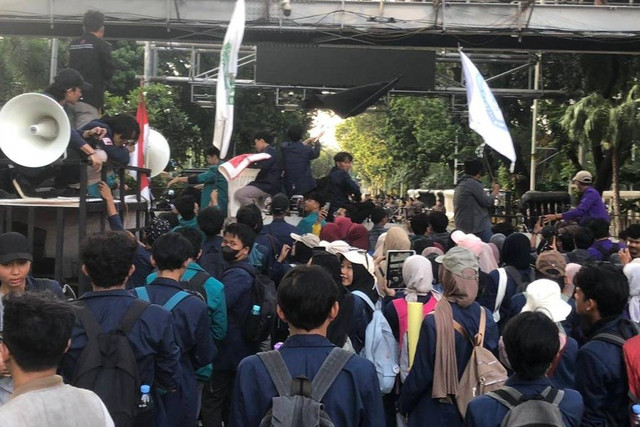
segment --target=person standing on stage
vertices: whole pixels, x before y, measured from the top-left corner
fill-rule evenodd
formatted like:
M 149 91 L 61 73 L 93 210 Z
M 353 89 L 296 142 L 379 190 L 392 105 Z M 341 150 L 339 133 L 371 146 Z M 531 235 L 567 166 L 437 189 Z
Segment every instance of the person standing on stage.
M 319 157 L 321 146 L 318 142 L 318 138 L 312 138 L 302 141 L 304 130 L 302 126 L 298 125 L 292 125 L 287 131 L 287 135 L 289 142 L 284 142 L 281 147 L 283 163 L 285 188 L 288 196 L 299 195 L 304 195 L 316 186 L 311 169 L 311 161 Z
M 228 183 L 225 177 L 219 172 L 218 167 L 220 160 L 220 150 L 214 146 L 207 148 L 206 153 L 207 159 L 210 166 L 208 171 L 187 177 L 177 177 L 168 182 L 167 188 L 178 182 L 192 184 L 205 184 L 201 194 L 200 208 L 203 209 L 209 206 L 211 201 L 211 193 L 214 188 L 217 192 L 217 204 L 213 207 L 218 207 L 225 217 L 227 216 L 228 196 Z
M 468 234 L 470 233 L 474 234 L 487 244 L 492 235 L 491 228 L 491 220 L 489 210 L 500 191 L 500 185 L 496 183 L 493 184 L 492 191 L 490 195 L 485 194 L 483 185 L 480 181 L 483 168 L 482 163 L 480 159 L 473 159 L 464 162 L 464 174 L 457 183 L 454 193 L 454 215 L 455 227 Z
M 576 221 L 581 225 L 586 225 L 588 221 L 595 219 L 602 219 L 609 223 L 610 221 L 606 206 L 597 190 L 592 187 L 593 178 L 590 172 L 584 170 L 579 172 L 572 178 L 581 197 L 579 205 L 575 208 L 563 213 L 545 215 L 544 219 L 548 221 L 555 220 Z
M 280 157 L 276 149 L 271 144 L 274 138 L 264 130 L 256 134 L 254 140 L 256 150 L 261 153 L 269 154 L 271 158 L 254 163 L 253 166 L 260 169 L 256 179 L 236 192 L 235 197 L 241 206 L 246 206 L 254 203 L 263 208 L 265 199 L 280 192 L 282 183 L 282 170 Z
M 77 70 L 93 87 L 85 90 L 81 100 L 74 106 L 75 114 L 74 128 L 79 128 L 91 121 L 99 118 L 103 107 L 105 86 L 111 79 L 115 70 L 109 43 L 103 40 L 105 31 L 104 22 L 104 16 L 100 11 L 90 10 L 84 14 L 83 19 L 84 34 L 78 39 L 73 40 L 69 46 L 70 60 L 70 68 Z

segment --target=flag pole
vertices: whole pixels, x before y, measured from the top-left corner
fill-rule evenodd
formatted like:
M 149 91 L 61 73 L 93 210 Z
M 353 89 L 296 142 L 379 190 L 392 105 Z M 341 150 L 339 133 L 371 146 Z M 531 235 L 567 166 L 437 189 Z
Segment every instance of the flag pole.
M 538 98 L 533 99 L 532 114 L 531 153 L 530 160 L 530 191 L 535 191 L 536 181 L 536 159 L 537 127 L 538 105 Z M 534 74 L 534 91 L 539 91 L 540 69 L 541 59 L 538 54 Z

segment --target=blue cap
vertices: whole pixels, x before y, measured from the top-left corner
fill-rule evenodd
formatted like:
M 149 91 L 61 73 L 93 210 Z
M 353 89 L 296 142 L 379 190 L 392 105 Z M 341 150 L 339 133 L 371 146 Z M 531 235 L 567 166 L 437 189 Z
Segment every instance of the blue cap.
M 140 389 L 141 393 L 146 394 L 148 394 L 150 391 L 150 386 L 148 385 L 141 385 Z
M 632 412 L 637 415 L 640 415 L 640 404 L 634 404 L 632 407 Z

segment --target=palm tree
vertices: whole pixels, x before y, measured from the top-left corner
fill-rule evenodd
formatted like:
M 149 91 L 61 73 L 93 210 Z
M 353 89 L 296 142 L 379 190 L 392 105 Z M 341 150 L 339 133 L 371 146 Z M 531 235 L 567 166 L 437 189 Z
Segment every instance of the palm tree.
M 621 228 L 619 173 L 622 165 L 620 159 L 626 160 L 624 154 L 628 152 L 640 135 L 640 85 L 636 84 L 625 94 L 620 94 L 612 99 L 606 99 L 598 93 L 593 93 L 581 99 L 568 107 L 561 120 L 561 125 L 570 139 L 584 146 L 589 145 L 595 151 L 605 151 L 610 154 L 604 158 L 611 160 L 606 164 L 595 164 L 599 171 L 596 188 L 600 191 L 605 190 L 605 184 L 608 180 L 603 176 L 606 169 L 611 168 L 612 189 L 614 193 L 613 200 L 614 232 L 619 232 Z M 604 157 L 593 155 L 596 160 Z

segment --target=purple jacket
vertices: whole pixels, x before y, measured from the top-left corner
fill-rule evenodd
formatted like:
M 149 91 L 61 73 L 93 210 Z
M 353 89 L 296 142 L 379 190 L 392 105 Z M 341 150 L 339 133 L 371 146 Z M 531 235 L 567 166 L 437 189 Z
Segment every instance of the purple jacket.
M 579 204 L 576 208 L 562 214 L 562 219 L 566 221 L 575 220 L 581 225 L 585 225 L 589 220 L 596 219 L 603 219 L 610 223 L 610 219 L 605 205 L 602 200 L 601 195 L 592 187 L 588 187 L 583 194 Z

